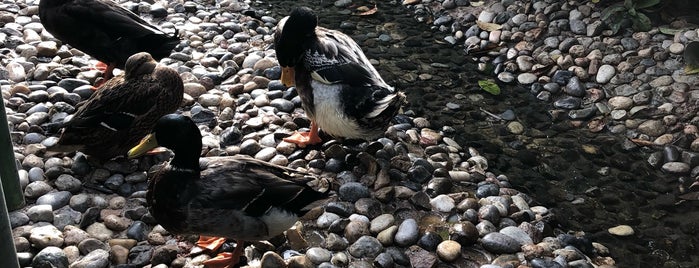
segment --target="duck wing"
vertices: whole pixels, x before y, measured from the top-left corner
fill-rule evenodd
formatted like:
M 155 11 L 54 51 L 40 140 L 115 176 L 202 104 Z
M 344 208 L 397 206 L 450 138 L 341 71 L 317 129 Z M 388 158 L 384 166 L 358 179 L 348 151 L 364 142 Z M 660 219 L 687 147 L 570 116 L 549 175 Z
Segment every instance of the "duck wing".
M 232 157 L 210 157 L 201 159 L 206 168 L 201 171 L 201 178 L 197 183 L 199 191 L 196 200 L 191 201 L 192 206 L 207 208 L 234 210 L 239 210 L 250 216 L 258 217 L 263 215 L 272 208 L 280 208 L 298 215 L 302 213 L 305 207 L 313 202 L 326 197 L 327 193 L 317 192 L 305 183 L 315 178 L 285 167 L 274 165 L 248 157 L 240 156 Z
M 84 104 L 79 109 L 71 120 L 66 123 L 66 127 L 70 129 L 107 129 L 115 132 L 129 129 L 133 124 L 136 119 L 149 113 L 154 107 L 156 98 L 148 97 L 144 97 L 143 92 L 148 92 L 147 85 L 145 84 L 130 82 L 125 82 L 120 78 L 114 78 L 108 82 L 96 92 L 96 96 L 90 99 Z M 133 89 L 138 86 L 138 90 Z
M 305 60 L 305 64 L 314 79 L 327 84 L 345 84 L 354 87 L 360 86 L 379 85 L 390 88 L 384 81 L 366 57 L 359 46 L 348 36 L 338 31 L 317 27 L 316 32 L 317 40 L 311 43 L 310 48 L 306 51 Z

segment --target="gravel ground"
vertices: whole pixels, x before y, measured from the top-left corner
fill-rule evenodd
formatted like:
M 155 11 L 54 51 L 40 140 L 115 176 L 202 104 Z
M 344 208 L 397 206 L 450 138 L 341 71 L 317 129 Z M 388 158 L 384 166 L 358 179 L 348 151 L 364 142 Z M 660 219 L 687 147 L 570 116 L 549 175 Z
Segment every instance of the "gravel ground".
M 651 144 L 660 148 L 647 161 L 675 177 L 684 178 L 682 195 L 694 193 L 697 140 L 694 109 L 696 77 L 681 73 L 682 47 L 697 36 L 696 30 L 683 31 L 672 37 L 656 31 L 611 36 L 596 22 L 600 12 L 592 4 L 551 1 L 524 4 L 509 0 L 476 7 L 462 5 L 468 1 L 403 1 L 408 10 L 382 7 L 374 17 L 332 24 L 353 34 L 385 77 L 414 98 L 381 139 L 359 143 L 345 143 L 330 139 L 320 146 L 302 149 L 280 140 L 293 130 L 309 126 L 294 90 L 281 85 L 274 50 L 269 47 L 276 22 L 285 14 L 269 3 L 217 2 L 120 2 L 168 31 L 180 30 L 184 41 L 171 56 L 160 62 L 178 70 L 185 83 L 185 100 L 180 111 L 194 118 L 202 130 L 205 156 L 243 154 L 332 178 L 338 200 L 306 216 L 303 222 L 276 239 L 253 244 L 245 249 L 250 266 L 279 267 L 519 267 L 616 267 L 607 247 L 576 232 L 550 224 L 551 211 L 514 187 L 507 175 L 490 172 L 488 160 L 476 150 L 456 141 L 458 119 L 443 120 L 438 114 L 452 116 L 477 94 L 463 94 L 437 98 L 442 107 L 425 108 L 414 92 L 420 90 L 431 104 L 433 93 L 467 66 L 466 60 L 441 51 L 428 56 L 412 51 L 435 52 L 434 46 L 416 37 L 435 40 L 438 48 L 479 49 L 491 44 L 507 44 L 486 54 L 474 56 L 475 62 L 494 64 L 498 80 L 518 85 L 552 107 L 550 113 L 592 132 L 609 132 L 628 137 L 625 148 Z M 54 155 L 44 149 L 57 136 L 41 128 L 43 123 L 60 121 L 73 112 L 75 104 L 89 96 L 89 85 L 99 74 L 88 68 L 95 60 L 56 41 L 44 31 L 37 15 L 37 0 L 0 3 L 2 62 L 0 86 L 6 104 L 17 159 L 21 162 L 21 183 L 28 206 L 9 213 L 22 266 L 43 267 L 49 263 L 56 267 L 194 267 L 212 256 L 192 246 L 193 237 L 175 237 L 156 224 L 143 205 L 148 169 L 165 159 L 115 160 L 92 166 L 83 154 Z M 340 1 L 321 3 L 321 8 L 330 5 L 342 15 L 364 11 L 365 2 Z M 514 134 L 532 131 L 514 115 L 505 113 L 495 115 L 507 121 L 506 131 Z M 434 34 L 409 31 L 407 21 L 413 17 L 432 26 Z M 633 235 L 634 229 L 621 223 L 607 231 L 618 238 Z M 501 24 L 503 29 L 489 32 L 473 26 L 476 20 Z M 399 21 L 386 20 L 396 12 L 412 14 Z M 427 109 L 436 109 L 440 113 L 426 114 Z M 544 66 L 554 66 L 546 71 L 537 71 Z

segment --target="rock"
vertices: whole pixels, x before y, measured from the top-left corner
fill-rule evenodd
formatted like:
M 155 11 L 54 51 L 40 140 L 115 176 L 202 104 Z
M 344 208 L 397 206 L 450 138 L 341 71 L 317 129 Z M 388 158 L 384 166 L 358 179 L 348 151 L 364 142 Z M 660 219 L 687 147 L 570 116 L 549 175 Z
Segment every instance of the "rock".
M 436 251 L 437 254 L 440 259 L 447 262 L 451 262 L 455 260 L 461 256 L 461 246 L 458 242 L 451 240 L 445 240 L 438 245 Z
M 41 250 L 33 259 L 30 266 L 37 268 L 68 268 L 69 264 L 68 259 L 64 252 L 59 247 L 50 246 Z
M 309 248 L 306 252 L 306 255 L 312 263 L 317 264 L 330 261 L 333 253 L 326 249 L 318 247 L 311 247 L 313 248 Z
M 54 209 L 58 209 L 69 204 L 70 199 L 73 195 L 67 191 L 59 191 L 57 192 L 53 192 L 45 194 L 37 199 L 36 204 L 40 205 L 44 204 L 49 205 Z
M 165 245 L 159 247 L 154 250 L 150 262 L 153 265 L 164 264 L 168 265 L 177 257 L 178 251 L 178 245 Z
M 494 232 L 486 234 L 481 240 L 481 245 L 488 251 L 499 254 L 504 253 L 517 253 L 520 249 L 520 243 L 516 240 L 506 235 L 499 233 Z
M 608 232 L 613 235 L 620 236 L 629 236 L 634 235 L 635 231 L 634 230 L 631 226 L 625 225 L 619 225 L 608 229 Z
M 28 216 L 29 220 L 33 221 L 34 222 L 53 222 L 54 218 L 53 210 L 51 205 L 34 205 L 27 210 L 27 212 L 26 216 Z
M 91 251 L 81 259 L 71 264 L 69 268 L 101 268 L 109 266 L 109 252 L 103 249 L 96 249 Z
M 438 259 L 436 255 L 427 251 L 423 249 L 418 246 L 411 246 L 406 250 L 405 254 L 408 256 L 410 265 L 412 267 L 435 267 L 438 261 Z M 395 256 L 393 260 L 396 260 Z
M 263 255 L 260 261 L 260 266 L 264 268 L 283 268 L 287 267 L 286 263 L 282 257 L 280 255 L 273 251 L 268 251 L 263 254 Z
M 601 84 L 605 84 L 609 82 L 616 73 L 616 69 L 611 65 L 607 64 L 605 64 L 599 67 L 596 77 L 596 81 Z
M 351 255 L 357 258 L 374 258 L 380 254 L 383 250 L 383 246 L 376 238 L 369 236 L 362 236 L 355 242 L 350 246 L 348 250 Z
M 370 221 L 370 229 L 371 233 L 376 234 L 377 234 L 391 226 L 395 223 L 395 217 L 391 214 L 382 214 Z
M 43 248 L 52 246 L 59 247 L 63 245 L 64 241 L 64 236 L 62 232 L 52 225 L 44 225 L 46 226 L 36 227 L 31 229 L 29 238 L 30 242 L 34 244 L 38 248 Z
M 413 219 L 409 218 L 404 220 L 400 225 L 398 229 L 394 239 L 396 244 L 403 247 L 407 247 L 416 243 L 418 239 L 418 227 L 417 222 Z

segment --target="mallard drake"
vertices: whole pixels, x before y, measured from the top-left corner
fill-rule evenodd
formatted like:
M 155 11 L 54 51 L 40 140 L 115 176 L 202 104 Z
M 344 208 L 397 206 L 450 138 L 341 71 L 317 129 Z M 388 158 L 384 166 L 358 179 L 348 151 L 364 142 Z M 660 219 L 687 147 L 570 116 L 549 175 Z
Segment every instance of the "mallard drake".
M 274 43 L 277 58 L 282 68 L 282 82 L 287 86 L 295 85 L 305 111 L 311 122 L 310 133 L 297 133 L 283 140 L 299 145 L 300 147 L 321 142 L 317 132 L 319 128 L 332 136 L 356 139 L 371 139 L 379 136 L 386 130 L 388 122 L 396 115 L 405 100 L 405 95 L 384 82 L 379 74 L 366 57 L 359 46 L 348 36 L 338 31 L 317 26 L 318 18 L 310 8 L 301 7 L 295 9 L 278 23 Z
M 81 151 L 86 154 L 101 160 L 107 160 L 117 156 L 125 156 L 129 149 L 137 144 L 150 131 L 161 116 L 176 111 L 183 99 L 183 82 L 178 73 L 174 69 L 164 66 L 159 66 L 149 53 L 143 52 L 132 55 L 127 61 L 124 73 L 109 80 L 87 100 L 78 104 L 79 107 L 72 117 L 63 126 L 63 131 L 56 144 L 46 149 L 50 151 L 63 152 Z
M 174 157 L 150 178 L 146 197 L 151 215 L 167 230 L 175 235 L 190 234 L 238 239 L 234 254 L 224 257 L 236 264 L 243 249 L 243 241 L 267 240 L 282 233 L 294 224 L 307 206 L 319 200 L 324 200 L 327 196 L 327 192 L 318 192 L 306 184 L 315 177 L 288 168 L 267 163 L 253 158 L 241 156 L 208 157 L 200 158 L 202 146 L 200 130 L 190 118 L 179 114 L 168 114 L 158 120 L 152 133 L 147 135 L 138 146 L 129 151 L 129 158 L 137 157 L 158 146 L 169 148 L 174 152 Z M 203 247 L 217 248 L 209 245 L 206 237 L 202 237 L 198 244 Z
M 180 42 L 177 33 L 170 35 L 144 20 L 132 12 L 120 6 L 111 0 L 41 0 L 39 4 L 39 16 L 44 28 L 56 38 L 78 49 L 107 64 L 104 74 L 105 79 L 112 78 L 112 69 L 117 68 L 123 69 L 128 58 L 132 55 L 139 52 L 148 52 L 155 60 L 159 60 L 169 55 L 174 47 Z

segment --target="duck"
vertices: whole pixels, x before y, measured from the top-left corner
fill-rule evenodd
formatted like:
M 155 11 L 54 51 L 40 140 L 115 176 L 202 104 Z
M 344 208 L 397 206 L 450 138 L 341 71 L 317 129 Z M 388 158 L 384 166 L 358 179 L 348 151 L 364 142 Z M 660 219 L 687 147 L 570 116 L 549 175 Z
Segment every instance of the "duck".
M 320 129 L 332 136 L 341 138 L 370 140 L 383 134 L 391 119 L 398 113 L 406 98 L 404 94 L 386 83 L 364 54 L 358 44 L 350 37 L 339 31 L 318 26 L 318 18 L 312 9 L 305 7 L 297 7 L 292 10 L 290 15 L 281 19 L 277 25 L 274 37 L 274 47 L 279 64 L 282 68 L 281 81 L 287 87 L 294 86 L 301 100 L 302 106 L 311 123 L 309 132 L 296 132 L 283 140 L 303 147 L 323 142 L 318 133 Z
M 310 208 L 314 208 L 328 198 L 328 191 L 316 191 L 307 183 L 319 179 L 309 174 L 241 155 L 205 157 L 199 157 L 202 151 L 201 132 L 192 119 L 181 114 L 173 113 L 164 116 L 158 120 L 152 132 L 128 153 L 129 158 L 139 157 L 160 146 L 170 149 L 175 155 L 150 177 L 146 194 L 147 205 L 151 214 L 159 224 L 171 233 L 179 235 L 200 235 L 198 246 L 210 249 L 216 249 L 228 238 L 237 239 L 236 247 L 232 254 L 221 254 L 204 265 L 228 263 L 228 267 L 235 267 L 243 250 L 245 241 L 256 241 L 267 240 L 280 234 L 294 225 L 300 216 Z
M 157 27 L 147 22 L 142 18 L 111 0 L 41 0 L 39 4 L 39 17 L 44 29 L 50 33 L 57 39 L 97 59 L 107 65 L 103 75 L 104 81 L 112 77 L 114 68 L 124 69 L 127 59 L 132 55 L 139 52 L 148 52 L 156 61 L 168 56 L 171 52 L 180 42 L 177 31 L 172 34 L 167 34 Z
M 60 136 L 56 142 L 46 149 L 50 152 L 67 152 L 80 151 L 100 161 L 104 161 L 120 156 L 125 156 L 129 149 L 138 144 L 143 137 L 149 133 L 159 118 L 165 115 L 176 111 L 182 103 L 184 92 L 183 82 L 178 72 L 170 67 L 159 65 L 149 53 L 141 52 L 130 56 L 126 62 L 124 73 L 117 76 L 107 81 L 85 101 L 77 104 L 77 110 L 72 116 L 62 123 Z

